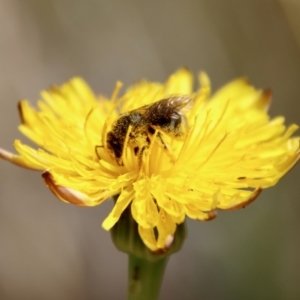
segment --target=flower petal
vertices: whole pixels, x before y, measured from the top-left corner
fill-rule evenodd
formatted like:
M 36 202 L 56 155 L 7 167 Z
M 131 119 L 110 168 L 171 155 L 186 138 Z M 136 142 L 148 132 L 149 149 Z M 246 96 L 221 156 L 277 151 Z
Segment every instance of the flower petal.
M 186 215 L 192 219 L 203 221 L 208 221 L 212 220 L 217 217 L 217 213 L 215 210 L 207 211 L 209 212 L 204 212 L 196 208 L 191 205 L 186 205 Z
M 173 236 L 174 238 L 174 236 L 176 229 L 176 224 L 168 214 L 162 209 L 160 209 L 159 216 L 159 218 L 157 226 L 158 236 L 157 243 L 157 247 L 160 249 L 165 249 L 170 246 L 170 241 Z
M 123 190 L 119 196 L 112 210 L 105 220 L 103 221 L 102 226 L 105 230 L 110 230 L 115 224 L 119 219 L 124 210 L 125 210 L 134 197 L 134 192 L 131 186 L 128 188 Z
M 28 160 L 27 160 L 23 157 L 19 155 L 16 155 L 12 153 L 0 148 L 0 158 L 4 159 L 18 166 L 32 170 L 38 170 L 40 171 L 45 169 L 45 168 L 42 164 L 36 163 L 28 163 Z
M 131 208 L 132 215 L 136 222 L 144 228 L 152 228 L 156 226 L 158 221 L 159 213 L 158 208 L 151 194 L 151 182 L 147 179 L 141 179 L 133 184 L 135 192 L 135 196 L 132 203 Z
M 142 240 L 147 247 L 153 252 L 158 250 L 157 243 L 154 232 L 153 228 L 145 228 L 139 225 L 138 228 L 139 233 Z
M 98 201 L 93 200 L 85 194 L 83 193 L 70 188 L 56 185 L 50 173 L 46 172 L 42 174 L 43 180 L 44 178 L 45 183 L 54 195 L 59 199 L 64 202 L 74 204 L 78 206 L 94 206 L 99 204 L 103 199 L 99 199 Z
M 219 209 L 226 210 L 234 210 L 244 208 L 254 201 L 260 194 L 262 192 L 262 188 L 259 188 L 254 191 L 245 199 L 241 200 L 239 197 L 233 196 L 230 202 L 226 203 L 220 203 L 218 206 Z
M 193 77 L 191 73 L 188 68 L 182 68 L 170 76 L 165 84 L 165 93 L 166 95 L 177 94 L 192 94 L 193 90 Z

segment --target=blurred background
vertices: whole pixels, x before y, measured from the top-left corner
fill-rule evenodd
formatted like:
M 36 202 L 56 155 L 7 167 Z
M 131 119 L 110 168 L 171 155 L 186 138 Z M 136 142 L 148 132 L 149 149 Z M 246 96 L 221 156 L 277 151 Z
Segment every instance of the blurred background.
M 271 116 L 284 115 L 288 124 L 300 121 L 300 0 L 293 0 L 184 0 L 151 0 L 108 1 L 100 0 L 0 0 L 0 146 L 13 152 L 13 141 L 17 138 L 27 141 L 17 130 L 19 122 L 16 106 L 19 99 L 28 98 L 34 104 L 39 96 L 39 91 L 55 83 L 59 84 L 76 75 L 83 76 L 96 92 L 110 95 L 116 80 L 121 80 L 127 85 L 141 78 L 163 82 L 178 67 L 187 66 L 194 72 L 206 69 L 212 80 L 213 88 L 217 88 L 233 78 L 246 75 L 255 86 L 274 90 Z M 44 186 L 40 174 L 23 170 L 0 160 L 0 299 L 7 300 L 31 299 L 64 300 L 125 299 L 127 284 L 127 256 L 115 250 L 108 233 L 101 228 L 101 223 L 113 205 L 110 201 L 96 208 L 81 208 L 59 202 Z M 300 166 L 298 165 L 275 187 L 264 191 L 256 202 L 243 210 L 234 212 L 219 212 L 218 218 L 208 223 L 188 221 L 188 237 L 181 252 L 171 257 L 165 276 L 160 299 L 213 299 L 300 299 L 300 213 L 299 188 Z

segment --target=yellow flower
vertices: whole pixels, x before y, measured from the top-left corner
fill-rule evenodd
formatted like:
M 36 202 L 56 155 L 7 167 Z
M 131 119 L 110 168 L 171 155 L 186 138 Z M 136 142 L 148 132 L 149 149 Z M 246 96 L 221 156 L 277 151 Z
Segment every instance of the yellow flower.
M 269 118 L 267 111 L 271 96 L 269 91 L 256 90 L 244 79 L 238 79 L 226 85 L 210 97 L 210 83 L 208 77 L 203 73 L 199 75 L 201 88 L 193 93 L 193 77 L 187 69 L 181 69 L 169 77 L 165 84 L 141 81 L 129 88 L 122 97 L 117 96 L 122 85 L 118 82 L 111 97 L 95 96 L 85 82 L 79 78 L 75 78 L 60 87 L 55 87 L 41 93 L 42 100 L 38 101 L 38 109 L 32 108 L 27 101 L 21 101 L 19 106 L 22 123 L 19 128 L 21 132 L 38 145 L 37 150 L 16 140 L 14 145 L 19 155 L 15 155 L 4 150 L 0 150 L 1 157 L 17 165 L 34 170 L 43 171 L 43 177 L 50 190 L 62 201 L 82 206 L 95 206 L 115 195 L 119 195 L 114 207 L 102 224 L 105 229 L 110 230 L 119 219 L 125 208 L 131 205 L 131 213 L 138 225 L 139 234 L 147 247 L 153 251 L 169 248 L 178 224 L 184 222 L 186 216 L 198 220 L 210 220 L 216 216 L 216 209 L 235 209 L 244 207 L 254 200 L 263 189 L 274 185 L 299 159 L 299 137 L 290 137 L 299 128 L 295 125 L 285 126 L 283 117 Z M 186 112 L 187 126 L 183 138 L 177 138 L 161 133 L 167 148 L 166 150 L 154 135 L 150 141 L 150 146 L 140 155 L 136 155 L 135 149 L 128 141 L 128 131 L 124 146 L 121 161 L 117 162 L 112 152 L 108 149 L 106 137 L 121 114 L 173 95 L 191 96 L 193 100 L 190 111 Z

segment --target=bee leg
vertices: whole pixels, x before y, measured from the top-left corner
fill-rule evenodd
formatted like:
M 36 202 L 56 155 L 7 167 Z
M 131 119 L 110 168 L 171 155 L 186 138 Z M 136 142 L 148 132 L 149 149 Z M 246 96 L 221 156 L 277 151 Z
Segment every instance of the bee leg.
M 158 131 L 156 136 L 158 140 L 165 150 L 169 150 L 169 148 L 165 142 L 164 141 L 160 132 L 159 133 Z
M 166 151 L 167 150 L 169 149 L 167 145 L 164 141 L 161 134 L 157 129 L 150 126 L 148 128 L 148 132 L 151 137 L 155 136 L 158 141 Z M 149 142 L 150 145 L 150 140 L 148 136 Z
M 134 148 L 134 154 L 137 156 L 139 153 L 139 147 L 137 146 L 135 147 Z
M 166 151 L 170 150 L 166 143 L 164 141 L 162 137 L 161 132 L 156 129 L 155 127 L 149 126 L 148 129 L 148 133 L 151 137 L 155 136 L 157 140 L 160 144 Z M 150 145 L 150 140 L 148 136 L 149 143 Z
M 149 149 L 149 145 L 143 145 L 145 146 L 141 147 L 140 151 L 138 153 L 138 167 L 140 171 L 142 171 L 143 161 L 145 164 L 146 159 L 145 155 L 144 155 L 147 150 Z
M 101 160 L 101 157 L 98 151 L 99 148 L 104 148 L 104 146 L 102 145 L 98 145 L 96 146 L 95 147 L 95 153 L 98 159 Z M 122 161 L 120 159 L 116 159 L 117 164 L 121 166 L 123 165 Z
M 142 164 L 142 162 L 143 162 L 145 158 L 144 154 L 147 149 L 149 149 L 149 148 L 151 141 L 149 137 L 147 136 L 145 140 L 144 139 L 144 144 L 141 148 L 137 147 L 134 148 L 134 151 L 135 153 L 138 157 L 139 164 L 139 168 L 141 168 Z
M 105 146 L 96 145 L 95 148 L 95 153 L 98 159 L 101 160 L 101 158 L 98 152 L 99 147 L 100 148 L 103 148 Z
M 166 152 L 170 158 L 172 162 L 176 162 L 174 161 L 176 160 L 173 154 L 172 150 L 168 144 L 166 144 L 160 132 L 158 131 L 156 135 L 156 137 L 159 142 L 166 151 Z

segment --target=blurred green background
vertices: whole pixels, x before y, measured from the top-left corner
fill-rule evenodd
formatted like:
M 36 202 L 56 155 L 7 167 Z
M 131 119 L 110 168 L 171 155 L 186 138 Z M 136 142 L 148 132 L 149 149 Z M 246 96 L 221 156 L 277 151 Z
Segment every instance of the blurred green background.
M 16 104 L 22 98 L 29 98 L 33 104 L 39 98 L 38 92 L 54 83 L 60 84 L 76 74 L 84 77 L 97 93 L 110 94 L 117 79 L 128 85 L 141 78 L 162 81 L 180 66 L 187 66 L 194 72 L 205 69 L 211 77 L 213 88 L 217 88 L 233 78 L 246 75 L 256 87 L 273 89 L 272 116 L 284 114 L 288 123 L 300 123 L 300 1 L 252 0 L 170 0 L 156 1 L 52 0 L 0 0 L 0 137 L 1 147 L 12 150 L 14 138 L 26 139 L 16 130 L 19 122 Z M 127 257 L 112 246 L 109 234 L 101 228 L 101 223 L 111 208 L 112 202 L 93 208 L 81 208 L 59 202 L 44 186 L 40 174 L 20 169 L 0 160 L 0 299 L 7 300 L 31 299 L 62 300 L 125 299 L 127 279 Z M 264 191 L 256 202 L 242 211 L 220 212 L 217 219 L 208 223 L 188 221 L 189 234 L 182 251 L 172 257 L 167 268 L 160 299 L 200 299 L 204 300 L 235 299 L 300 299 L 300 218 L 299 183 L 300 167 L 296 166 L 275 188 Z

